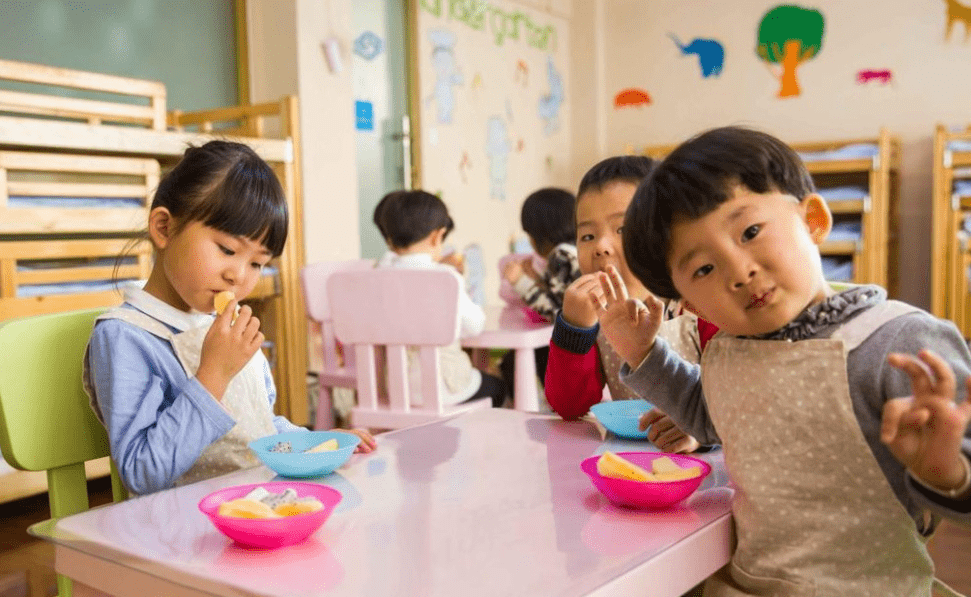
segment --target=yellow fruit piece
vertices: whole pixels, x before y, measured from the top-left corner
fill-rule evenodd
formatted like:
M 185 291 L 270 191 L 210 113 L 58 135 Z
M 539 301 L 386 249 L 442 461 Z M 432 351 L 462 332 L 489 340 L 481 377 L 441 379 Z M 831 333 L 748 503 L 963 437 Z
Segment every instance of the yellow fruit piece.
M 611 452 L 608 451 L 603 453 L 597 461 L 597 471 L 601 476 L 639 481 L 645 481 L 652 480 L 653 475 L 641 467 Z
M 686 468 L 681 468 L 670 458 L 665 456 L 655 459 L 652 463 L 652 471 L 656 481 L 674 481 L 697 477 L 701 475 L 701 468 L 697 466 Z
M 309 500 L 293 503 L 281 504 L 274 509 L 275 513 L 281 516 L 290 516 L 317 511 L 323 508 L 322 503 L 315 499 L 307 499 Z
M 230 291 L 223 291 L 215 295 L 214 300 L 214 306 L 216 313 L 221 315 L 224 311 L 229 303 L 235 298 L 235 294 Z
M 267 505 L 262 502 L 242 498 L 231 500 L 221 503 L 218 510 L 218 514 L 223 516 L 241 518 L 278 518 L 282 517 Z
M 305 453 L 317 453 L 327 451 L 332 451 L 338 449 L 339 446 L 336 437 L 331 439 L 323 442 L 311 448 L 306 450 Z

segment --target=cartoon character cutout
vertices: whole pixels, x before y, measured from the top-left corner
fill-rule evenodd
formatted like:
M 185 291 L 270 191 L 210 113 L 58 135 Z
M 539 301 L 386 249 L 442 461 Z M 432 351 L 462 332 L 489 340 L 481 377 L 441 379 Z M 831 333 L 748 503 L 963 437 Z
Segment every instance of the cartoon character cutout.
M 428 36 L 432 46 L 432 63 L 436 76 L 433 94 L 429 101 L 435 100 L 437 108 L 437 119 L 439 123 L 447 124 L 451 123 L 455 106 L 455 97 L 453 87 L 463 84 L 463 76 L 458 69 L 454 53 L 454 47 L 456 43 L 456 37 L 453 32 L 445 29 L 435 29 L 428 32 Z
M 489 162 L 490 197 L 501 201 L 505 201 L 505 185 L 508 168 L 508 154 L 512 150 L 507 127 L 505 122 L 500 116 L 491 116 L 487 122 L 487 135 L 486 152 Z
M 549 89 L 549 93 L 541 97 L 539 101 L 538 111 L 540 118 L 544 120 L 544 133 L 549 136 L 556 132 L 559 127 L 559 110 L 565 99 L 564 88 L 562 77 L 555 67 L 552 56 L 548 56 L 547 61 L 547 73 Z

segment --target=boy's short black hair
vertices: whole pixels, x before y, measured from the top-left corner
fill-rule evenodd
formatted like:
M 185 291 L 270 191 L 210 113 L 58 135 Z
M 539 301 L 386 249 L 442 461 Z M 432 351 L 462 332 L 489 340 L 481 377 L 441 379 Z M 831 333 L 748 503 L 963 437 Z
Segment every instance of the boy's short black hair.
M 671 229 L 675 222 L 699 218 L 711 212 L 734 195 L 736 187 L 740 185 L 755 193 L 780 192 L 801 200 L 815 191 L 813 180 L 796 152 L 781 140 L 766 133 L 741 127 L 731 126 L 713 129 L 696 136 L 681 144 L 658 165 L 650 176 L 639 185 L 625 215 L 623 241 L 625 257 L 630 270 L 652 293 L 661 297 L 675 299 L 681 297 L 672 282 L 668 259 L 671 243 Z
M 623 181 L 638 185 L 644 178 L 648 176 L 656 165 L 656 161 L 646 156 L 628 155 L 610 157 L 600 161 L 589 169 L 582 178 L 577 191 L 577 199 L 590 190 L 600 191 L 609 183 L 617 181 Z
M 446 236 L 453 230 L 454 224 L 443 201 L 437 196 L 422 190 L 400 190 L 386 194 L 374 209 L 373 220 L 384 238 L 393 248 L 404 249 L 427 237 L 430 233 L 440 228 L 446 228 Z
M 540 189 L 527 196 L 521 209 L 521 224 L 523 229 L 533 240 L 537 248 L 544 247 L 551 249 L 562 243 L 575 243 L 576 229 L 574 214 L 575 198 L 571 192 L 563 189 L 550 187 Z

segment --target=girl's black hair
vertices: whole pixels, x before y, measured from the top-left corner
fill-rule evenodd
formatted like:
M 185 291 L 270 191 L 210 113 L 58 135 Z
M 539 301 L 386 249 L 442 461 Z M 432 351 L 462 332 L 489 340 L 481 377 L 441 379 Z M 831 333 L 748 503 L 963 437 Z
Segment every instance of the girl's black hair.
M 533 240 L 538 249 L 543 248 L 550 250 L 562 243 L 574 244 L 576 237 L 576 227 L 574 214 L 575 198 L 571 192 L 558 188 L 542 188 L 530 194 L 524 201 L 521 211 L 521 224 L 523 229 Z
M 656 164 L 655 160 L 646 156 L 625 155 L 610 157 L 600 161 L 589 169 L 582 178 L 577 193 L 577 199 L 590 190 L 599 192 L 608 184 L 615 181 L 622 181 L 637 185 L 650 174 Z
M 815 191 L 814 183 L 798 154 L 782 141 L 769 134 L 747 128 L 731 126 L 713 129 L 692 138 L 680 145 L 660 163 L 650 176 L 639 185 L 625 215 L 623 245 L 626 261 L 633 274 L 654 294 L 668 299 L 681 298 L 672 281 L 668 260 L 671 245 L 671 231 L 673 223 L 698 219 L 711 212 L 734 195 L 736 188 L 741 186 L 755 193 L 781 192 L 800 200 Z
M 172 214 L 180 228 L 195 220 L 228 234 L 262 242 L 274 257 L 282 254 L 288 231 L 288 212 L 285 194 L 275 174 L 268 164 L 248 145 L 214 139 L 201 146 L 189 147 L 178 164 L 161 179 L 150 208 L 165 207 Z
M 386 194 L 374 209 L 373 220 L 384 238 L 393 248 L 404 249 L 427 237 L 432 232 L 441 228 L 446 228 L 446 236 L 453 230 L 454 224 L 443 201 L 439 197 L 422 190 L 400 190 Z

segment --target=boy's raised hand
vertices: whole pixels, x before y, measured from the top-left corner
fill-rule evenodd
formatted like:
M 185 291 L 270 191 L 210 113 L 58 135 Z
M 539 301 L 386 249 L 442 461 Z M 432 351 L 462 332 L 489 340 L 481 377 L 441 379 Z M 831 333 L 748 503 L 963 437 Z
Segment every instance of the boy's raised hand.
M 629 297 L 626 287 L 616 267 L 609 265 L 606 273 L 599 274 L 603 297 L 597 301 L 600 324 L 607 340 L 620 357 L 624 359 L 631 368 L 637 368 L 653 347 L 656 336 L 663 318 L 664 303 L 649 293 L 645 302 Z
M 964 481 L 966 473 L 960 450 L 962 439 L 971 417 L 971 400 L 966 400 L 960 404 L 955 403 L 955 378 L 950 366 L 940 357 L 931 351 L 924 348 L 916 357 L 897 353 L 889 355 L 888 362 L 908 374 L 912 382 L 913 396 L 888 400 L 883 409 L 881 439 L 888 447 L 892 454 L 914 474 L 927 484 L 945 490 L 959 488 Z M 971 392 L 971 377 L 966 381 Z
M 598 310 L 600 306 L 603 293 L 599 278 L 600 272 L 582 275 L 568 286 L 564 294 L 562 312 L 564 320 L 575 327 L 588 328 L 596 324 L 598 320 Z
M 249 361 L 261 346 L 265 338 L 260 329 L 260 320 L 253 316 L 252 310 L 248 305 L 244 305 L 235 316 L 237 303 L 235 299 L 230 302 L 222 313 L 216 317 L 203 341 L 199 368 L 196 373 L 196 378 L 217 400 L 221 399 L 230 381 Z

